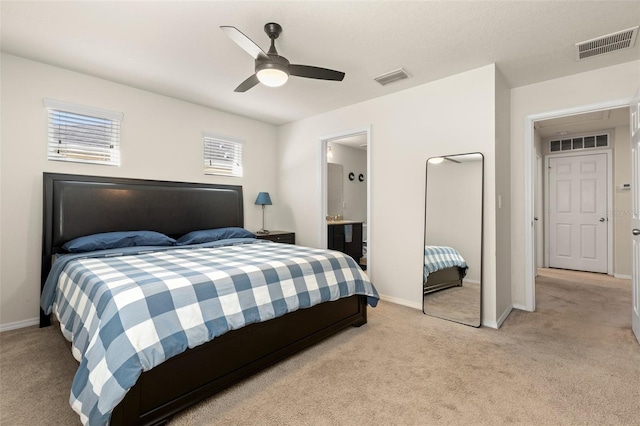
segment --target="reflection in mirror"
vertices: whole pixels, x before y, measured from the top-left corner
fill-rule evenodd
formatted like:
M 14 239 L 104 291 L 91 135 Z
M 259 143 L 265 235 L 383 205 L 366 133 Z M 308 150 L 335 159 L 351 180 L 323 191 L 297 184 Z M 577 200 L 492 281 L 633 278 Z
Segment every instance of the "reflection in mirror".
M 331 216 L 343 216 L 343 197 L 344 199 L 343 190 L 343 164 L 328 163 L 327 166 L 328 170 L 327 181 L 327 213 Z
M 482 234 L 483 194 L 483 156 L 479 153 L 469 153 L 430 158 L 427 162 L 426 181 L 423 284 L 423 313 L 430 315 L 476 327 L 481 326 Z

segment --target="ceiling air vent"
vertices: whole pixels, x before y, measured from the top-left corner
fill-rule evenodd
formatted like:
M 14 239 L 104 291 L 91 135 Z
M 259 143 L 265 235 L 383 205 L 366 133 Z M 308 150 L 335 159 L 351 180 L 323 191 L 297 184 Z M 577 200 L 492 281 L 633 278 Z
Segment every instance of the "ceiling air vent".
M 383 86 L 396 81 L 408 78 L 410 76 L 401 68 L 389 72 L 376 77 L 374 79 Z
M 633 47 L 637 38 L 638 26 L 636 27 L 614 33 L 579 43 L 576 44 L 576 50 L 577 60 L 581 60 L 595 56 Z

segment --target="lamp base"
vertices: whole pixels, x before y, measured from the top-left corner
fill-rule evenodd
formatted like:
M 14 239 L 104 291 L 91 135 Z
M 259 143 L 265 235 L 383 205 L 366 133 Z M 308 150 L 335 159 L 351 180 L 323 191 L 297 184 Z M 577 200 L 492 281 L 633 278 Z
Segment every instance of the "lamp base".
M 258 231 L 257 230 L 256 234 L 263 235 L 269 234 L 270 232 L 268 230 L 262 229 Z

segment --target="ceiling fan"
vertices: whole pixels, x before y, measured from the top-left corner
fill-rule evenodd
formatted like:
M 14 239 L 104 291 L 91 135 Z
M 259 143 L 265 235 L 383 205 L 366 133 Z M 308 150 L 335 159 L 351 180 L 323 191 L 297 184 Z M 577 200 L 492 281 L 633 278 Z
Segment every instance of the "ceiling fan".
M 268 23 L 263 27 L 272 42 L 269 50 L 266 54 L 259 46 L 236 28 L 232 26 L 224 26 L 220 27 L 228 36 L 255 59 L 255 73 L 249 77 L 236 88 L 234 92 L 245 92 L 259 83 L 272 87 L 276 87 L 284 85 L 290 75 L 301 77 L 325 80 L 342 81 L 345 75 L 343 72 L 313 66 L 292 64 L 285 58 L 279 55 L 275 47 L 275 41 L 282 31 L 282 27 L 276 23 Z

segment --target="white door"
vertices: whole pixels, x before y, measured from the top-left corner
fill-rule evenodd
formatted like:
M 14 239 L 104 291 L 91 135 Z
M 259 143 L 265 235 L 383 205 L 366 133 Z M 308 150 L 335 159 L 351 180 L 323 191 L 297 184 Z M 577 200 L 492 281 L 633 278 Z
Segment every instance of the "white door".
M 632 229 L 632 251 L 633 255 L 632 278 L 632 328 L 635 335 L 640 343 L 640 90 L 635 94 L 630 109 L 631 117 L 631 137 L 632 171 L 632 217 L 631 221 Z
M 553 157 L 549 160 L 549 257 L 550 267 L 594 272 L 607 273 L 608 260 L 607 187 L 607 155 L 603 153 L 585 155 Z

